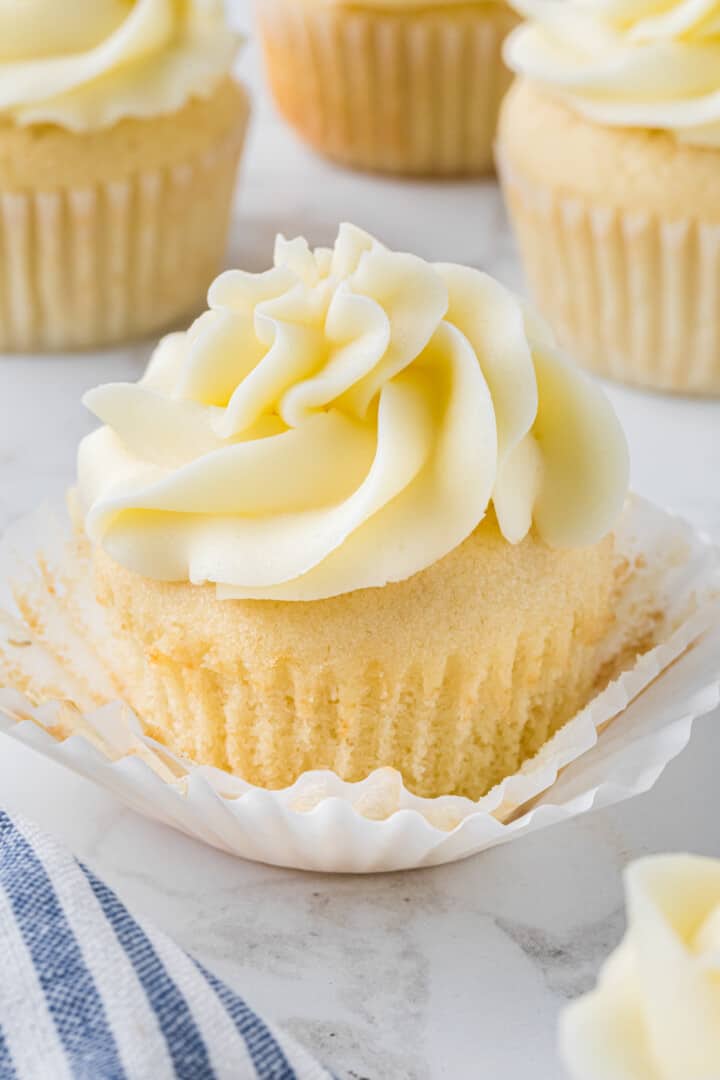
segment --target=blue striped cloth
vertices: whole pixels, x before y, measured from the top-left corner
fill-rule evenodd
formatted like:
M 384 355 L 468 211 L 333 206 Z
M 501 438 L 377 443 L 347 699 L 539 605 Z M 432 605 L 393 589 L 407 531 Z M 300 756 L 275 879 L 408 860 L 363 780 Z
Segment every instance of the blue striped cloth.
M 0 811 L 0 1080 L 215 1080 L 333 1080 L 329 1074 L 290 1038 L 260 1018 L 234 991 L 154 927 L 130 914 L 111 889 L 49 837 L 30 824 Z

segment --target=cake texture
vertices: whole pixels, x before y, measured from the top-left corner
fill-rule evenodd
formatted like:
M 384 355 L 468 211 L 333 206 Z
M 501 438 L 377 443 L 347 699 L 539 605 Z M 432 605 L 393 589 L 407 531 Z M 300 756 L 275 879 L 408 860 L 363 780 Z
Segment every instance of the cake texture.
M 307 769 L 329 768 L 348 781 L 360 780 L 381 764 L 396 767 L 410 790 L 424 797 L 452 793 L 476 799 L 529 758 L 601 688 L 606 659 L 602 646 L 612 622 L 616 585 L 612 537 L 588 549 L 554 550 L 532 535 L 510 546 L 491 517 L 446 558 L 407 580 L 310 603 L 249 600 L 218 601 L 212 587 L 151 581 L 120 567 L 99 548 L 95 552 L 97 591 L 116 632 L 137 643 L 137 667 L 124 690 L 131 706 L 147 720 L 149 733 L 189 758 L 230 771 L 258 785 L 271 788 L 290 786 Z
M 502 42 L 518 19 L 502 0 L 456 3 L 440 0 L 427 4 L 399 2 L 327 3 L 309 0 L 258 0 L 258 11 L 269 83 L 279 110 L 300 136 L 317 150 L 348 166 L 387 173 L 446 176 L 487 173 L 493 170 L 492 149 L 499 106 L 511 77 L 502 60 Z
M 475 799 L 533 755 L 608 679 L 613 659 L 605 647 L 619 586 L 611 527 L 621 511 L 627 487 L 627 451 L 620 428 L 604 395 L 558 354 L 545 330 L 506 289 L 478 271 L 392 252 L 356 228 L 342 226 L 334 249 L 310 250 L 303 240 L 278 240 L 274 267 L 263 274 L 225 273 L 210 290 L 209 309 L 188 332 L 165 338 L 139 384 L 111 384 L 87 394 L 86 403 L 106 425 L 82 442 L 78 463 L 81 518 L 92 548 L 97 594 L 127 660 L 123 692 L 153 734 L 174 750 L 272 789 L 289 785 L 305 770 L 328 768 L 353 781 L 381 766 L 393 766 L 420 795 L 464 794 Z
M 102 1 L 92 16 L 88 9 L 67 12 L 67 25 L 60 25 L 55 4 L 48 13 L 45 42 L 19 12 L 14 28 L 15 13 L 0 14 L 0 349 L 7 351 L 59 350 L 103 345 L 158 331 L 198 309 L 223 257 L 235 178 L 249 113 L 247 94 L 229 75 L 237 44 L 226 26 L 219 5 L 181 5 L 160 6 L 153 0 L 137 0 L 121 20 L 118 5 Z
M 516 6 L 530 17 L 507 41 L 506 58 L 520 76 L 504 103 L 499 126 L 497 158 L 506 199 L 535 301 L 561 341 L 582 363 L 602 374 L 642 386 L 688 393 L 720 393 L 720 321 L 717 301 L 720 294 L 720 204 L 716 180 L 720 159 L 720 73 L 708 12 L 720 7 L 706 4 L 700 17 L 682 3 L 649 5 L 639 14 L 630 5 L 602 3 L 590 10 L 573 2 L 564 24 L 555 19 L 555 4 L 523 0 Z

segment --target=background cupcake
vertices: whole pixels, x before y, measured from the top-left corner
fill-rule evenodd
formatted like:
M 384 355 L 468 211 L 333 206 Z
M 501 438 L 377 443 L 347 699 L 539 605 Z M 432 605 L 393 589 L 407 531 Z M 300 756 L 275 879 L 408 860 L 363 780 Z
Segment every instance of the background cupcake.
M 132 0 L 73 0 L 60 8 L 52 0 L 0 7 L 0 350 L 19 351 L 101 345 L 162 328 L 199 305 L 222 257 L 236 169 L 248 116 L 247 96 L 230 75 L 238 43 L 227 27 L 220 0 Z
M 408 0 L 258 0 L 257 7 L 270 85 L 279 110 L 303 138 L 320 151 L 345 164 L 358 168 L 394 173 L 426 175 L 482 174 L 493 169 L 492 148 L 499 105 L 511 79 L 501 59 L 502 41 L 518 19 L 502 0 L 433 0 L 429 4 Z
M 571 1080 L 700 1080 L 720 1075 L 720 989 L 717 978 L 717 957 L 720 946 L 720 860 L 693 854 L 652 855 L 631 863 L 624 872 L 628 928 L 622 941 L 603 965 L 596 988 L 568 1005 L 561 1014 L 560 1047 Z
M 699 3 L 650 1 L 639 6 L 626 0 L 599 0 L 591 6 L 575 0 L 520 0 L 514 5 L 531 19 L 508 40 L 505 57 L 521 77 L 507 97 L 500 124 L 499 157 L 504 188 L 530 284 L 541 310 L 576 357 L 596 371 L 641 385 L 697 393 L 720 393 L 720 6 L 715 0 Z
M 328 767 L 347 780 L 359 780 L 379 766 L 394 766 L 416 794 L 479 796 L 517 768 L 590 699 L 611 674 L 604 646 L 615 616 L 617 581 L 612 532 L 627 488 L 627 450 L 617 420 L 602 393 L 559 356 L 538 326 L 526 327 L 519 300 L 481 272 L 390 251 L 356 228 L 342 227 L 333 251 L 279 239 L 274 268 L 260 275 L 229 271 L 210 288 L 210 309 L 187 331 L 162 341 L 141 383 L 101 386 L 85 402 L 105 425 L 83 442 L 79 456 L 79 492 L 94 556 L 98 592 L 126 661 L 118 694 L 133 705 L 152 733 L 177 751 L 271 789 L 289 785 L 305 770 Z

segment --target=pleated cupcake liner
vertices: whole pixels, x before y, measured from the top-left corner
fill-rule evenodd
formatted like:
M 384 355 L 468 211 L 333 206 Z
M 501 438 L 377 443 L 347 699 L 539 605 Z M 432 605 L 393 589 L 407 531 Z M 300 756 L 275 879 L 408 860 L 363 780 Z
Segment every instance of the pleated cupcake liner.
M 128 707 L 112 700 L 123 692 L 116 671 L 134 677 L 128 642 L 109 636 L 102 611 L 93 600 L 87 563 L 81 554 L 71 566 L 68 552 L 74 549 L 68 524 L 41 512 L 12 528 L 0 552 L 0 601 L 5 611 L 0 636 L 0 723 L 8 732 L 112 790 L 134 808 L 234 854 L 307 869 L 365 871 L 429 865 L 458 858 L 598 805 L 606 805 L 647 789 L 688 739 L 693 718 L 713 708 L 718 699 L 720 624 L 715 598 L 720 581 L 717 552 L 686 526 L 649 505 L 635 501 L 626 517 L 618 542 L 634 571 L 635 588 L 625 591 L 614 648 L 621 648 L 623 633 L 633 637 L 637 619 L 651 608 L 663 613 L 666 637 L 550 741 L 533 761 L 478 802 L 452 797 L 420 800 L 405 789 L 398 773 L 382 768 L 360 783 L 347 784 L 328 771 L 308 772 L 285 791 L 267 791 L 221 771 L 191 764 L 150 737 Z
M 342 163 L 364 170 L 413 175 L 462 175 L 487 173 L 493 170 L 492 147 L 500 104 L 512 78 L 502 62 L 502 42 L 518 20 L 503 3 L 393 11 L 299 2 L 295 0 L 258 0 L 258 13 L 270 86 L 279 110 L 300 135 L 316 149 Z
M 529 285 L 538 307 L 553 328 L 562 345 L 585 367 L 613 379 L 650 388 L 693 394 L 720 395 L 720 224 L 693 219 L 666 220 L 649 212 L 629 211 L 588 202 L 537 184 L 504 158 L 500 149 L 498 169 Z
M 133 679 L 133 644 L 112 635 L 93 595 L 88 555 L 73 540 L 71 524 L 62 514 L 43 509 L 14 524 L 0 544 L 0 730 L 111 791 L 136 811 L 234 855 L 278 865 L 329 872 L 375 872 L 435 865 L 459 859 L 585 812 L 647 791 L 688 741 L 694 720 L 720 704 L 720 551 L 685 522 L 636 497 L 631 498 L 616 537 L 630 572 L 608 648 L 619 652 L 652 611 L 656 627 L 656 643 L 566 725 L 524 767 L 477 801 L 459 797 L 420 798 L 407 790 L 398 771 L 383 767 L 357 783 L 346 782 L 328 770 L 308 770 L 288 789 L 270 790 L 172 753 L 153 736 L 123 700 L 123 679 Z
M 0 191 L 0 352 L 54 351 L 101 346 L 140 337 L 165 328 L 203 306 L 206 290 L 221 266 L 225 250 L 236 172 L 244 140 L 244 130 L 235 131 L 194 157 L 172 166 L 139 172 L 112 182 L 43 191 Z

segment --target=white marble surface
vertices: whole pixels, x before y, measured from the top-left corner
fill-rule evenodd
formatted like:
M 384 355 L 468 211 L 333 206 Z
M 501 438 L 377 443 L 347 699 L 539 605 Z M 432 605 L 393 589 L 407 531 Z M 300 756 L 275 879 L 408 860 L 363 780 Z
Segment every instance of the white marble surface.
M 691 746 L 647 796 L 446 868 L 371 878 L 335 878 L 284 871 L 234 860 L 127 811 L 108 795 L 6 739 L 0 747 L 0 803 L 31 816 L 89 861 L 126 898 L 307 1043 L 345 1080 L 463 1080 L 483 1076 L 517 1080 L 555 1080 L 563 1074 L 555 1052 L 556 1017 L 565 999 L 590 986 L 599 964 L 622 932 L 621 871 L 629 859 L 650 851 L 683 849 L 720 855 L 720 790 L 715 769 L 720 749 L 719 715 L 700 721 Z M 275 119 L 263 96 L 252 47 L 243 65 L 259 97 L 233 234 L 232 259 L 254 269 L 266 266 L 276 228 L 327 243 L 340 219 L 349 219 L 423 255 L 478 264 L 518 287 L 522 281 L 498 193 L 492 183 L 460 185 L 388 182 L 346 174 L 310 156 Z M 81 391 L 99 381 L 137 376 L 148 353 L 149 344 L 101 355 L 19 359 L 0 356 L 0 529 L 72 480 L 75 443 L 91 423 L 79 404 Z M 631 440 L 635 489 L 683 513 L 720 539 L 720 404 L 671 399 L 609 387 Z

